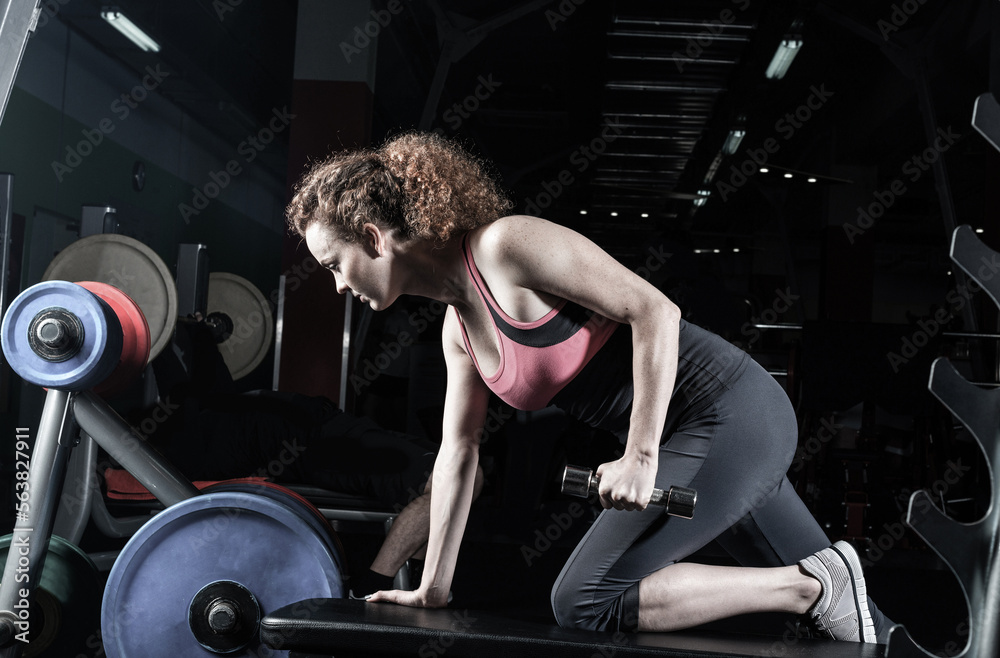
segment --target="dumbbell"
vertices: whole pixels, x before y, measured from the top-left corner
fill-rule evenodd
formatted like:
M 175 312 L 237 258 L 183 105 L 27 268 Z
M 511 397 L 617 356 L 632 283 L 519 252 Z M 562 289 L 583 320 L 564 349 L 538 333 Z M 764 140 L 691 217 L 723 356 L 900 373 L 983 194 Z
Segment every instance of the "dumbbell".
M 692 519 L 697 498 L 697 492 L 692 489 L 675 486 L 671 486 L 668 490 L 654 489 L 650 498 L 649 504 L 663 507 L 665 513 L 687 519 Z M 568 465 L 564 472 L 561 488 L 562 493 L 579 497 L 586 498 L 593 494 L 597 494 L 600 482 L 600 478 L 594 475 L 590 469 L 576 466 Z

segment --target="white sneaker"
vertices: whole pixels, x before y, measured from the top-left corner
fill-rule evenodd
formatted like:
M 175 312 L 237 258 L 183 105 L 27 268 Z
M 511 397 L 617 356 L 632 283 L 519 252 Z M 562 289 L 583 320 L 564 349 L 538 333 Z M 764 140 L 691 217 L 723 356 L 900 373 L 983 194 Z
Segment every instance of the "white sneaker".
M 818 579 L 822 586 L 822 592 L 818 601 L 808 613 L 820 631 L 829 638 L 837 640 L 872 643 L 877 642 L 873 621 L 868 606 L 866 586 L 860 561 L 854 548 L 847 542 L 839 541 L 832 546 L 802 560 L 798 563 L 808 574 Z

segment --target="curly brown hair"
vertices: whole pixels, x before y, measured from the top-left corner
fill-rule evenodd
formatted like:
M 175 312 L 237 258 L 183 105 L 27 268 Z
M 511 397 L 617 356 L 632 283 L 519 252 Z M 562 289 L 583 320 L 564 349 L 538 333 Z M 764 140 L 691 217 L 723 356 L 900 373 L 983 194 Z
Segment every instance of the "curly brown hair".
M 486 169 L 485 164 L 454 142 L 434 133 L 410 132 L 397 136 L 375 149 L 361 149 L 336 153 L 313 165 L 299 182 L 286 212 L 289 227 L 301 236 L 316 221 L 337 228 L 346 241 L 357 241 L 363 234 L 362 226 L 367 222 L 398 230 L 405 239 L 420 238 L 443 244 L 453 237 L 496 220 L 512 207 Z

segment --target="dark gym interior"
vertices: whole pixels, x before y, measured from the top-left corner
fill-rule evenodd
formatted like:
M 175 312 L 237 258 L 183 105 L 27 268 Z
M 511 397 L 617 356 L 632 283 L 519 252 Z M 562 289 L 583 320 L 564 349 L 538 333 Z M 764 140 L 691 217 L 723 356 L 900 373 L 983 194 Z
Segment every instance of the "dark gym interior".
M 440 334 L 444 305 L 407 297 L 380 314 L 335 290 L 332 278 L 285 227 L 285 208 L 307 163 L 340 149 L 376 145 L 405 130 L 437 131 L 486 160 L 517 213 L 543 217 L 587 236 L 674 301 L 687 319 L 744 349 L 783 386 L 796 411 L 800 447 L 787 476 L 832 541 L 845 539 L 859 549 L 873 599 L 929 653 L 959 656 L 970 634 L 966 598 L 949 564 L 906 523 L 910 496 L 921 489 L 951 519 L 972 524 L 991 510 L 992 470 L 975 436 L 927 389 L 933 362 L 941 357 L 986 392 L 1000 387 L 998 305 L 949 256 L 955 229 L 966 224 L 987 247 L 1000 248 L 1000 120 L 973 122 L 977 98 L 1000 89 L 1000 4 L 986 0 L 286 0 L 121 0 L 113 7 L 156 43 L 143 49 L 114 28 L 99 0 L 43 0 L 20 62 L 0 58 L 0 67 L 16 73 L 0 126 L 0 183 L 3 264 L 0 312 L 23 290 L 44 280 L 59 254 L 86 235 L 113 234 L 135 239 L 166 264 L 178 304 L 158 328 L 165 352 L 185 349 L 185 311 L 202 307 L 207 273 L 229 273 L 232 295 L 246 294 L 257 321 L 228 326 L 250 364 L 232 376 L 232 390 L 324 396 L 345 411 L 431 443 L 440 442 L 445 380 Z M 493 399 L 480 451 L 487 482 L 471 513 L 454 584 L 454 610 L 483 610 L 553 625 L 548 594 L 564 562 L 599 511 L 598 505 L 561 495 L 560 476 L 567 463 L 595 467 L 620 455 L 618 440 L 551 409 L 524 413 Z M 5 361 L 0 372 L 0 535 L 14 528 L 18 473 L 15 445 L 38 428 L 46 391 L 21 380 Z M 348 571 L 365 570 L 385 533 L 379 523 L 333 520 Z M 97 608 L 80 620 L 65 610 L 51 633 L 76 633 L 73 647 L 40 654 L 72 658 L 104 656 Z M 767 614 L 712 623 L 707 633 L 795 637 L 794 617 Z M 108 537 L 89 521 L 78 544 L 83 554 L 114 555 L 129 537 Z M 142 433 L 148 416 L 134 413 L 150 372 L 110 403 Z M 107 498 L 111 514 L 151 514 L 162 505 Z M 101 569 L 81 600 L 98 607 L 108 570 Z M 728 565 L 726 552 L 709 544 L 691 560 Z M 104 468 L 116 462 L 100 453 L 96 496 L 107 496 Z M 144 276 L 121 267 L 110 286 Z M 983 261 L 979 282 L 997 273 L 997 261 Z M 791 62 L 783 72 L 771 70 L 782 48 Z

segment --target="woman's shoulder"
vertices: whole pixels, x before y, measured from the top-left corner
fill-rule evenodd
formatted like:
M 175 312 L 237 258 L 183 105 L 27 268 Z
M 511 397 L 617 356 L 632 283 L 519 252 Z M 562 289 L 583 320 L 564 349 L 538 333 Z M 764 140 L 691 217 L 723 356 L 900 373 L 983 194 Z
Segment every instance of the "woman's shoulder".
M 541 237 L 555 225 L 548 221 L 537 217 L 526 215 L 508 215 L 468 232 L 470 243 L 476 254 L 488 258 L 507 256 L 514 250 L 525 247 Z

